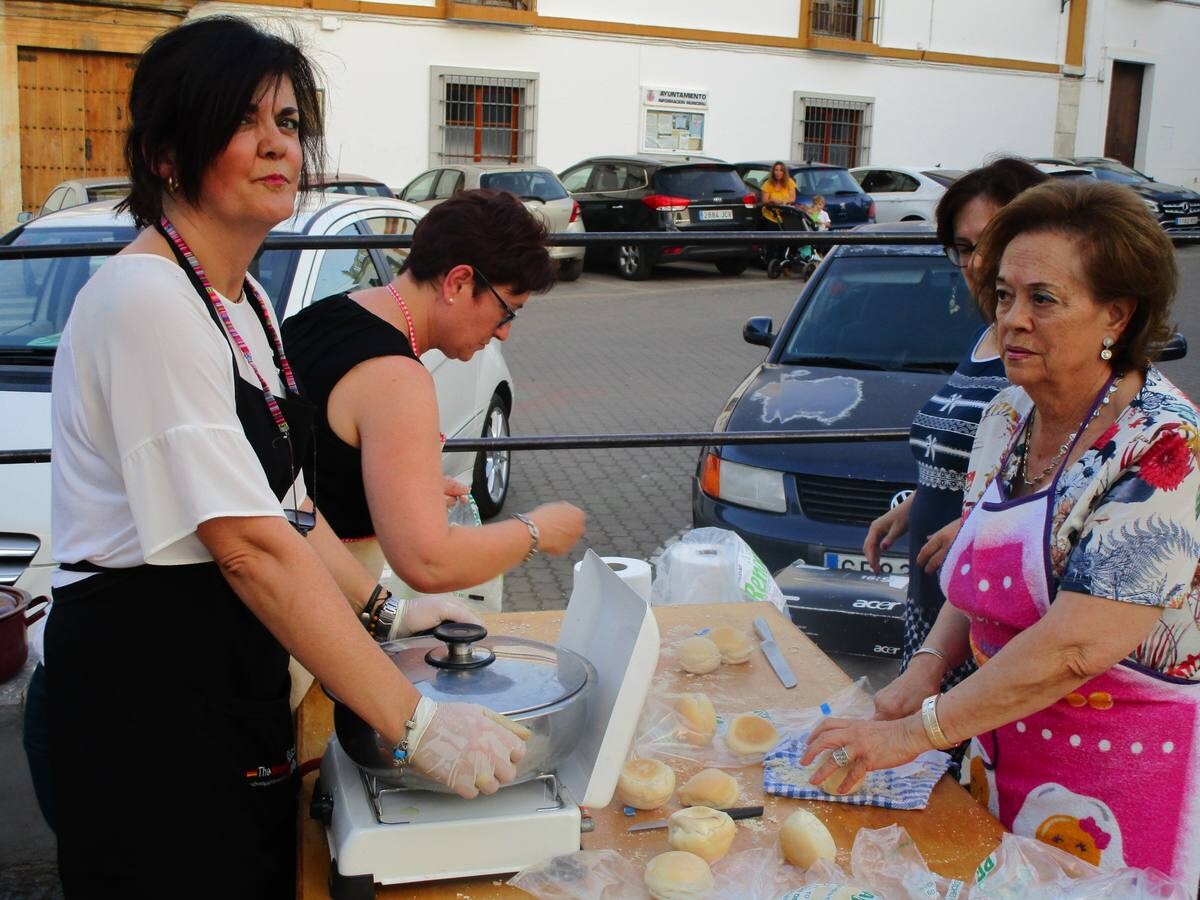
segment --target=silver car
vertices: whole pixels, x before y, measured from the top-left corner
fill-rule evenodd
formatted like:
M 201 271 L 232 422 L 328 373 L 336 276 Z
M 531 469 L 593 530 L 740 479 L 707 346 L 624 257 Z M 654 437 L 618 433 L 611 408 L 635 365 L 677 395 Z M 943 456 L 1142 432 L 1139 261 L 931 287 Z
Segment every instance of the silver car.
M 527 208 L 541 219 L 550 233 L 584 233 L 585 229 L 578 204 L 563 186 L 554 172 L 543 167 L 524 165 L 491 165 L 455 164 L 431 169 L 418 176 L 396 194 L 401 199 L 428 209 L 464 190 L 486 188 L 510 192 L 523 201 Z M 558 262 L 558 278 L 562 281 L 575 281 L 583 271 L 585 247 L 551 247 L 550 254 Z
M 38 212 L 38 216 L 92 202 L 103 200 L 121 200 L 128 194 L 130 185 L 128 178 L 120 176 L 90 177 L 73 179 L 62 181 L 51 190 Z M 17 221 L 23 223 L 34 217 L 33 213 L 25 211 L 17 215 Z

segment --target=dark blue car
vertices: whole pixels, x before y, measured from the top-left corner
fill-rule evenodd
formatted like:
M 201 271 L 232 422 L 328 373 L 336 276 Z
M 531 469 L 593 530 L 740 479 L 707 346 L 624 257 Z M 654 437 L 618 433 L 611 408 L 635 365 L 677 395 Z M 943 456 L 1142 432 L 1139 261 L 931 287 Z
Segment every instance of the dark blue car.
M 745 340 L 771 347 L 766 357 L 734 391 L 717 420 L 713 430 L 752 431 L 908 428 L 917 410 L 942 387 L 983 324 L 959 270 L 950 263 L 939 246 L 838 246 L 827 256 L 776 333 L 769 319 L 750 319 L 744 332 Z M 694 526 L 718 526 L 740 533 L 773 572 L 800 558 L 813 565 L 865 570 L 862 547 L 868 524 L 916 487 L 916 465 L 907 439 L 900 441 L 709 447 L 701 452 L 693 487 Z M 887 562 L 892 573 L 907 572 L 907 544 L 897 541 Z M 892 224 L 886 231 L 933 231 L 926 223 Z M 883 226 L 868 226 L 860 231 L 883 230 Z

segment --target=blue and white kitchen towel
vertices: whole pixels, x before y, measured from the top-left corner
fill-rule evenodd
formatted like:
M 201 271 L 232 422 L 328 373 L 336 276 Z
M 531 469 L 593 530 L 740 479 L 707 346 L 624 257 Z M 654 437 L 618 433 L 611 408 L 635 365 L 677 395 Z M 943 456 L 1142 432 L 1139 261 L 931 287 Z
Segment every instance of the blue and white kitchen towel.
M 891 809 L 924 809 L 935 785 L 950 765 L 950 756 L 940 751 L 927 751 L 909 763 L 895 768 L 870 772 L 857 791 L 846 795 L 830 794 L 808 781 L 818 766 L 814 763 L 804 767 L 799 763 L 805 754 L 809 732 L 786 739 L 765 756 L 763 767 L 764 792 L 793 798 L 832 801 L 864 806 L 876 806 Z

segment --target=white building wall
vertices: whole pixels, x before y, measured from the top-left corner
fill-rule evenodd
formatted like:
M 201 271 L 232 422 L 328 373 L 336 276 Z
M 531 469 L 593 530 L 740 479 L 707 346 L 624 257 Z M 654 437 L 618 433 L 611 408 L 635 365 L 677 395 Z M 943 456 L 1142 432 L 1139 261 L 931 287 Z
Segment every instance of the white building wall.
M 795 37 L 799 34 L 799 0 L 753 0 L 747 3 L 730 3 L 724 0 L 606 0 L 602 3 L 595 0 L 538 0 L 537 9 L 539 15 L 544 16 L 734 33 Z
M 1195 59 L 1200 35 L 1200 3 L 1177 0 L 1091 0 L 1085 48 L 1085 74 L 1081 88 L 1076 154 L 1081 155 L 1101 155 L 1104 149 L 1112 62 L 1116 60 L 1146 64 L 1136 166 L 1161 181 L 1200 189 L 1200 117 L 1197 113 Z

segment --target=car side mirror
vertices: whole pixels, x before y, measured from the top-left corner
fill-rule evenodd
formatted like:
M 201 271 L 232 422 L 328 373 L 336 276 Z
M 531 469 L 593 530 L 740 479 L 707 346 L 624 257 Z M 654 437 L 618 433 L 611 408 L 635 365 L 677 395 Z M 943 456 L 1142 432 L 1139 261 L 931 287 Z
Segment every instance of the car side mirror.
M 1156 362 L 1172 361 L 1184 358 L 1188 350 L 1187 339 L 1177 331 L 1170 339 L 1155 350 L 1151 354 Z
M 19 223 L 25 223 L 33 218 L 33 214 L 27 211 L 23 211 L 17 214 L 16 221 Z
M 746 323 L 743 329 L 743 338 L 747 343 L 769 347 L 773 344 L 775 336 L 772 332 L 773 326 L 773 320 L 769 317 L 752 317 Z

